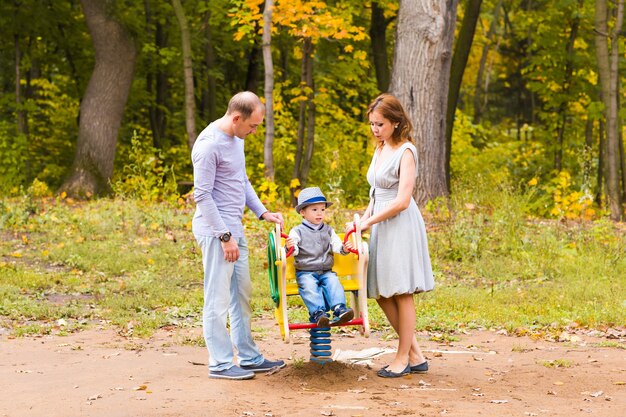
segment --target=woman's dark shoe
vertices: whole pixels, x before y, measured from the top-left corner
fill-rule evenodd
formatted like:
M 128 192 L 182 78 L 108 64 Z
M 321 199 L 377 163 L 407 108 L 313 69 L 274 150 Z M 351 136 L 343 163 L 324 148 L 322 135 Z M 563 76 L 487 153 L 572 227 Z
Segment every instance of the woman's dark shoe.
M 411 369 L 410 365 L 406 365 L 408 366 L 402 371 L 398 373 L 393 372 L 389 370 L 387 366 L 384 367 L 377 372 L 378 377 L 389 378 L 396 378 L 401 377 L 407 375 L 411 373 Z
M 410 367 L 410 373 L 427 373 L 429 368 L 427 360 L 422 363 L 417 365 L 411 366 Z

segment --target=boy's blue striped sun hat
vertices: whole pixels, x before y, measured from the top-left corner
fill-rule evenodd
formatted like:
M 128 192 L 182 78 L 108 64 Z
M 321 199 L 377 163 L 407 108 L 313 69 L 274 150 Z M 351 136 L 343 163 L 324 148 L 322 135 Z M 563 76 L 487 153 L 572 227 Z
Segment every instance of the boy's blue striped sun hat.
M 300 213 L 302 209 L 312 204 L 321 203 L 325 203 L 327 208 L 334 203 L 327 201 L 325 197 L 319 187 L 309 187 L 301 190 L 298 196 L 298 204 L 295 208 L 296 212 Z

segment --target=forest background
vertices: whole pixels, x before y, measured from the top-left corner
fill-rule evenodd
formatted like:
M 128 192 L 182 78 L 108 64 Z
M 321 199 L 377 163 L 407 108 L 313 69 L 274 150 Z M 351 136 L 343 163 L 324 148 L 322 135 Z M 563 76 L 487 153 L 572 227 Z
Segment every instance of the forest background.
M 292 201 L 298 189 L 311 183 L 341 194 L 348 207 L 361 205 L 368 199 L 365 174 L 373 149 L 365 113 L 367 104 L 383 90 L 401 94 L 393 84 L 393 62 L 400 5 L 394 1 L 277 1 L 271 8 L 271 37 L 263 38 L 265 4 L 262 0 L 165 1 L 20 1 L 0 4 L 0 100 L 0 192 L 7 197 L 21 194 L 31 186 L 85 196 L 113 191 L 117 195 L 141 194 L 141 198 L 168 199 L 186 191 L 193 176 L 188 149 L 203 126 L 222 115 L 231 94 L 246 89 L 262 95 L 271 87 L 273 142 L 264 128 L 246 143 L 249 177 L 266 202 Z M 584 219 L 622 216 L 626 181 L 622 134 L 623 38 L 618 37 L 623 15 L 623 4 L 595 0 L 530 1 L 526 0 L 467 1 L 442 3 L 452 21 L 445 30 L 455 31 L 454 43 L 432 60 L 452 58 L 450 76 L 439 90 L 417 85 L 429 95 L 446 95 L 448 132 L 436 131 L 430 145 L 418 129 L 429 119 L 440 121 L 443 109 L 422 104 L 415 121 L 418 145 L 446 149 L 442 170 L 425 157 L 421 173 L 448 177 L 445 184 L 431 192 L 427 183 L 415 194 L 421 206 L 464 188 L 510 188 L 529 197 L 529 212 L 538 217 Z M 439 2 L 405 1 L 404 9 L 426 10 Z M 101 27 L 86 24 L 84 15 L 105 17 Z M 606 62 L 616 77 L 603 84 L 601 74 Z M 271 63 L 263 53 L 263 43 L 271 47 Z M 615 88 L 603 94 L 605 84 L 615 81 Z M 271 83 L 268 87 L 268 62 L 273 65 Z M 77 173 L 81 165 L 92 176 Z M 608 95 L 618 104 L 611 109 Z M 446 42 L 443 35 L 432 44 Z
M 435 178 L 418 184 L 415 195 L 426 217 L 438 291 L 421 298 L 419 328 L 454 331 L 461 326 L 497 326 L 512 332 L 537 332 L 558 337 L 563 328 L 624 326 L 626 262 L 623 211 L 625 176 L 622 131 L 624 82 L 622 24 L 623 0 L 611 4 L 600 0 L 474 0 L 456 1 L 269 1 L 251 0 L 171 1 L 22 1 L 0 3 L 0 202 L 2 326 L 20 335 L 82 328 L 94 315 L 143 336 L 167 324 L 198 323 L 202 294 L 198 285 L 199 257 L 189 228 L 192 214 L 190 146 L 203 126 L 222 115 L 232 93 L 250 89 L 272 104 L 264 125 L 246 143 L 248 177 L 266 204 L 285 212 L 288 227 L 299 220 L 291 208 L 299 188 L 318 184 L 335 203 L 330 223 L 337 227 L 367 203 L 368 187 L 365 176 L 374 149 L 365 113 L 368 103 L 383 91 L 418 99 L 410 108 L 420 155 L 420 178 Z M 267 229 L 247 216 L 256 309 L 270 309 L 263 262 Z M 416 56 L 397 52 L 419 36 L 398 27 L 415 21 L 426 37 L 425 60 L 413 66 L 401 60 Z M 373 303 L 374 328 L 385 322 Z M 414 71 L 408 78 L 400 70 Z

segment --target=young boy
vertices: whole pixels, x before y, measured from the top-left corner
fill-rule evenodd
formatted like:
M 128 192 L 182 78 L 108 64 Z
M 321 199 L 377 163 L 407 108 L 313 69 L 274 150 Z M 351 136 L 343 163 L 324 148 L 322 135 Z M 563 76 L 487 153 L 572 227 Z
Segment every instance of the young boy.
M 332 269 L 334 262 L 333 253 L 340 253 L 344 256 L 348 253 L 340 239 L 331 227 L 324 223 L 325 211 L 332 203 L 327 201 L 318 186 L 302 189 L 298 197 L 298 204 L 295 209 L 303 218 L 302 223 L 291 230 L 286 241 L 287 248 L 294 247 L 294 261 L 299 292 L 310 314 L 310 321 L 321 328 L 328 327 L 330 323 L 328 311 L 332 309 L 333 313 L 333 324 L 342 324 L 351 320 L 354 316 L 353 310 L 346 307 L 346 300 L 344 290 L 336 274 Z M 349 249 L 353 246 L 347 242 L 346 247 Z

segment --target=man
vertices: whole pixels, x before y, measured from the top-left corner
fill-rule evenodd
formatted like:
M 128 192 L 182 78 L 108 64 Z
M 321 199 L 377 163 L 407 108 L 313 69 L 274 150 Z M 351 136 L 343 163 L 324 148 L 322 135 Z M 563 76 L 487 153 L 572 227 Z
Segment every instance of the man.
M 244 137 L 256 132 L 264 117 L 264 105 L 253 92 L 240 92 L 231 98 L 225 115 L 207 126 L 199 135 L 192 150 L 192 159 L 194 170 L 194 197 L 197 208 L 191 227 L 201 249 L 204 272 L 204 292 L 203 325 L 204 336 L 209 355 L 209 377 L 238 380 L 253 378 L 256 372 L 264 372 L 285 366 L 284 361 L 272 361 L 265 359 L 258 349 L 253 339 L 250 326 L 251 316 L 250 298 L 252 289 L 248 261 L 248 250 L 242 223 L 243 212 L 245 205 L 260 218 L 270 222 L 284 224 L 281 213 L 271 213 L 264 206 L 250 184 L 245 170 Z M 234 363 L 233 344 L 237 351 L 239 366 Z M 227 315 L 230 315 L 230 338 L 227 328 Z

